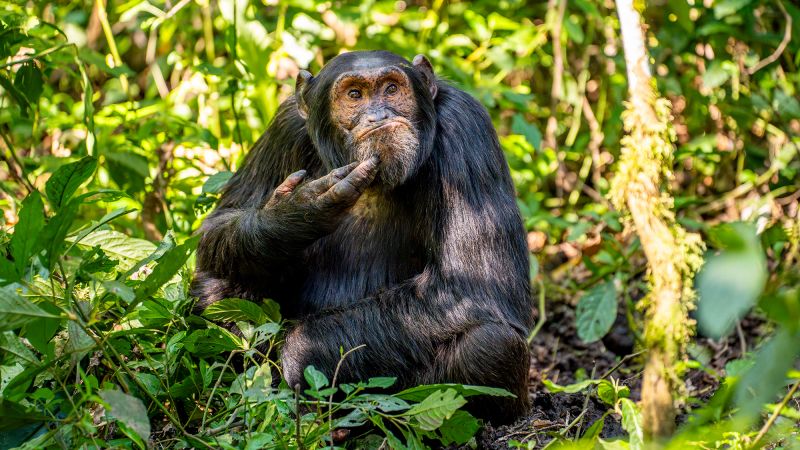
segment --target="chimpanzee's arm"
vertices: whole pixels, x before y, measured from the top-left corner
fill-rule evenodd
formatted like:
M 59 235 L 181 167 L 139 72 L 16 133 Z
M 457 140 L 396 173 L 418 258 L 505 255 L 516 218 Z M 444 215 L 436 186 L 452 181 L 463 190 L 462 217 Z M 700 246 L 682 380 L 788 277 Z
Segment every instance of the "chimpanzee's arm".
M 205 220 L 201 229 L 202 237 L 197 253 L 197 270 L 191 292 L 200 298 L 199 309 L 222 298 L 235 296 L 257 298 L 271 295 L 261 289 L 280 289 L 292 265 L 291 249 L 302 244 L 303 236 L 284 232 L 285 224 L 271 219 L 265 207 L 274 190 L 292 172 L 304 167 L 312 177 L 321 171 L 321 164 L 305 128 L 305 122 L 298 114 L 294 100 L 290 99 L 282 105 L 268 129 L 248 154 L 244 163 L 228 183 L 216 208 Z M 286 235 L 296 237 L 293 241 L 286 241 Z
M 340 357 L 340 346 L 346 351 L 364 343 L 366 347 L 348 356 L 340 373 L 341 380 L 363 379 L 372 376 L 392 374 L 411 382 L 428 380 L 482 383 L 507 383 L 502 374 L 496 380 L 457 375 L 465 358 L 478 367 L 493 361 L 474 361 L 482 351 L 499 353 L 493 356 L 500 365 L 510 356 L 514 367 L 522 367 L 527 377 L 525 336 L 532 321 L 529 281 L 528 254 L 524 231 L 515 202 L 510 176 L 490 120 L 483 107 L 465 93 L 441 84 L 437 101 L 438 124 L 437 139 L 427 172 L 419 180 L 435 180 L 429 189 L 431 206 L 427 208 L 439 215 L 432 220 L 436 238 L 434 259 L 423 273 L 376 296 L 339 309 L 326 311 L 302 321 L 287 337 L 283 358 L 284 375 L 289 383 L 302 382 L 302 371 L 309 364 L 323 370 L 333 370 Z M 413 371 L 422 367 L 430 367 L 432 372 L 426 375 Z M 492 372 L 483 369 L 481 376 Z

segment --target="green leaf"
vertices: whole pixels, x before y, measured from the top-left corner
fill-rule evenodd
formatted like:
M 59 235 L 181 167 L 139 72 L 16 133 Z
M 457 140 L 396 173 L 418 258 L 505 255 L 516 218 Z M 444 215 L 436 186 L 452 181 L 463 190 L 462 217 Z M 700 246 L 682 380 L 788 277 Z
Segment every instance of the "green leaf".
M 441 441 L 444 445 L 454 444 L 465 444 L 473 437 L 480 427 L 478 420 L 466 411 L 458 410 L 438 428 L 442 436 Z
M 791 369 L 800 354 L 800 334 L 790 332 L 781 328 L 758 352 L 754 363 L 742 377 L 740 382 L 736 387 L 735 401 L 741 409 L 740 413 L 750 420 L 757 418 L 764 404 L 775 399 L 778 392 L 785 384 L 787 371 Z
M 7 399 L 0 399 L 0 425 L 0 431 L 11 431 L 31 423 L 50 420 L 51 418 L 32 410 L 20 404 Z
M 38 101 L 43 91 L 44 80 L 41 71 L 34 62 L 29 62 L 23 64 L 17 71 L 14 81 L 14 85 L 28 100 L 32 104 L 38 104 Z
M 195 249 L 200 236 L 196 235 L 187 240 L 182 244 L 170 250 L 162 257 L 149 276 L 137 287 L 136 292 L 137 299 L 142 299 L 147 298 L 153 295 L 181 269 L 188 258 Z
M 17 274 L 23 276 L 25 267 L 29 264 L 30 257 L 36 254 L 40 246 L 40 235 L 45 224 L 45 219 L 43 202 L 38 191 L 35 191 L 26 197 L 22 204 L 19 214 L 19 220 L 15 227 L 14 233 L 10 242 L 11 253 L 14 259 Z
M 629 399 L 623 398 L 619 402 L 623 428 L 629 433 L 629 442 L 631 450 L 643 450 L 644 448 L 642 423 L 640 413 L 635 403 Z
M 254 303 L 247 300 L 236 298 L 227 298 L 214 303 L 207 307 L 201 315 L 210 320 L 220 322 L 227 322 L 248 321 L 260 325 L 270 320 L 262 309 Z
M 141 239 L 130 237 L 120 232 L 108 229 L 103 229 L 94 231 L 83 237 L 78 245 L 85 248 L 90 248 L 98 246 L 105 252 L 107 256 L 119 262 L 119 266 L 125 270 L 129 269 L 135 265 L 135 263 L 149 256 L 156 250 L 156 246 L 151 242 Z
M 329 382 L 327 378 L 323 373 L 319 371 L 313 366 L 307 366 L 304 371 L 304 376 L 311 389 L 315 391 L 318 391 L 328 385 Z
M 721 19 L 738 12 L 743 8 L 750 4 L 754 0 L 717 0 L 714 4 L 714 15 L 716 19 Z
M 415 405 L 405 413 L 406 416 L 413 417 L 417 420 L 421 429 L 427 431 L 432 431 L 437 429 L 443 424 L 445 420 L 450 419 L 457 410 L 467 403 L 464 397 L 458 394 L 455 389 L 448 389 L 446 390 L 438 390 L 430 395 L 421 402 Z
M 42 231 L 41 240 L 41 244 L 45 251 L 46 256 L 44 262 L 48 269 L 52 270 L 64 250 L 64 245 L 65 239 L 77 215 L 79 205 L 75 202 L 69 202 L 69 204 L 63 208 L 53 217 L 49 221 Z
M 143 442 L 147 442 L 150 436 L 151 428 L 145 405 L 139 398 L 127 394 L 118 390 L 100 390 L 99 395 L 108 406 L 112 416 L 123 423 L 135 432 L 141 438 Z
M 366 387 L 369 388 L 388 388 L 395 384 L 396 380 L 396 377 L 373 377 L 368 380 Z
M 617 315 L 617 294 L 613 279 L 595 287 L 587 293 L 579 300 L 576 313 L 576 321 L 578 336 L 584 341 L 589 343 L 594 342 L 602 338 L 612 327 Z
M 437 391 L 454 389 L 457 393 L 466 398 L 478 395 L 485 395 L 501 397 L 515 397 L 515 395 L 502 388 L 468 385 L 441 383 L 442 384 L 422 385 L 407 389 L 395 394 L 395 396 L 409 401 L 418 402 L 423 400 Z
M 202 194 L 215 194 L 220 193 L 230 179 L 233 175 L 233 173 L 229 171 L 222 171 L 212 175 L 207 179 L 202 188 Z
M 715 60 L 710 65 L 702 77 L 703 86 L 707 89 L 713 89 L 718 87 L 727 82 L 730 77 L 730 73 L 724 68 L 721 62 Z
M 556 384 L 549 380 L 543 378 L 542 382 L 550 393 L 576 393 L 580 392 L 593 385 L 599 384 L 602 380 L 589 379 L 576 383 L 564 386 Z
M 129 304 L 134 301 L 136 297 L 134 291 L 131 287 L 126 285 L 120 281 L 114 280 L 109 280 L 102 283 L 107 292 L 115 295 L 121 299 L 127 304 Z
M 45 187 L 45 191 L 50 202 L 57 210 L 65 205 L 80 186 L 91 177 L 95 170 L 97 165 L 97 161 L 94 157 L 88 156 L 78 161 L 59 167 L 53 174 L 47 182 Z
M 720 253 L 707 255 L 705 264 L 696 278 L 695 287 L 698 294 L 698 324 L 703 333 L 711 337 L 718 338 L 728 334 L 743 315 L 753 307 L 765 285 L 767 277 L 766 261 L 753 225 L 743 223 L 732 223 L 719 227 L 713 235 L 726 249 Z
M 521 114 L 515 114 L 512 120 L 512 125 L 511 127 L 512 133 L 522 135 L 532 145 L 534 149 L 539 150 L 541 149 L 542 134 L 535 124 L 527 122 Z
M 60 319 L 59 316 L 49 313 L 28 300 L 23 298 L 10 286 L 0 287 L 0 331 L 14 330 L 39 318 L 45 318 Z

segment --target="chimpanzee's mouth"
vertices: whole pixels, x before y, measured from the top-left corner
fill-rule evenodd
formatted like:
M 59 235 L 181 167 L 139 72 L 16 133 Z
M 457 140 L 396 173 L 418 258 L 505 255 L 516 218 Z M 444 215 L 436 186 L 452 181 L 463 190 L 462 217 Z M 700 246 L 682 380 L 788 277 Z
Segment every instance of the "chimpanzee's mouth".
M 387 130 L 394 127 L 399 126 L 405 126 L 410 127 L 410 123 L 407 119 L 400 117 L 389 119 L 379 123 L 377 125 L 370 128 L 364 131 L 358 138 L 359 140 L 364 138 L 371 134 L 380 130 Z

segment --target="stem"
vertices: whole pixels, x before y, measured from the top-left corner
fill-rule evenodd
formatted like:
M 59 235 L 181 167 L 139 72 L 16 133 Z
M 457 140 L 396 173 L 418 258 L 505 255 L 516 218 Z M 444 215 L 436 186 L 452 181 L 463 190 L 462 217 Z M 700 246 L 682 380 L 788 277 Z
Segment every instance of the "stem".
M 777 419 L 783 409 L 792 398 L 800 386 L 800 379 L 798 379 L 792 386 L 787 394 L 783 398 L 779 405 L 777 405 L 775 409 L 767 421 L 756 436 L 750 448 L 759 448 L 758 445 L 759 441 L 763 438 Z
M 104 0 L 95 0 L 95 4 L 98 12 L 98 18 L 100 22 L 111 54 L 116 67 L 121 67 L 123 64 L 117 48 L 111 27 L 108 19 L 107 12 L 105 7 Z M 128 83 L 126 75 L 120 75 L 120 82 L 123 90 L 127 95 L 128 91 Z
M 336 386 L 337 379 L 340 368 L 347 356 L 356 351 L 366 347 L 366 344 L 362 344 L 349 350 L 342 355 L 335 369 L 331 384 L 332 388 Z M 329 431 L 331 435 L 331 448 L 333 448 L 333 436 L 332 417 L 333 393 L 329 396 L 328 407 Z

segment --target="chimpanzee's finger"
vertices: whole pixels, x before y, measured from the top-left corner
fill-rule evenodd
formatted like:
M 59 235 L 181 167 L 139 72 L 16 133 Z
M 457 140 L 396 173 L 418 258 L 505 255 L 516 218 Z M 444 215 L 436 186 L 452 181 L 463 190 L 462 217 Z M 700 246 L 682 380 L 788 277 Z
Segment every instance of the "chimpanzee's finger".
M 359 163 L 355 162 L 333 170 L 326 175 L 310 182 L 305 187 L 310 194 L 316 197 L 324 193 L 334 185 L 350 173 Z
M 374 155 L 369 159 L 359 164 L 356 168 L 351 171 L 349 175 L 337 183 L 324 194 L 328 201 L 335 203 L 344 203 L 346 204 L 355 202 L 376 176 L 380 160 L 379 155 Z
M 266 206 L 268 207 L 272 206 L 293 192 L 296 187 L 302 182 L 306 175 L 306 170 L 300 170 L 289 175 L 274 191 Z

